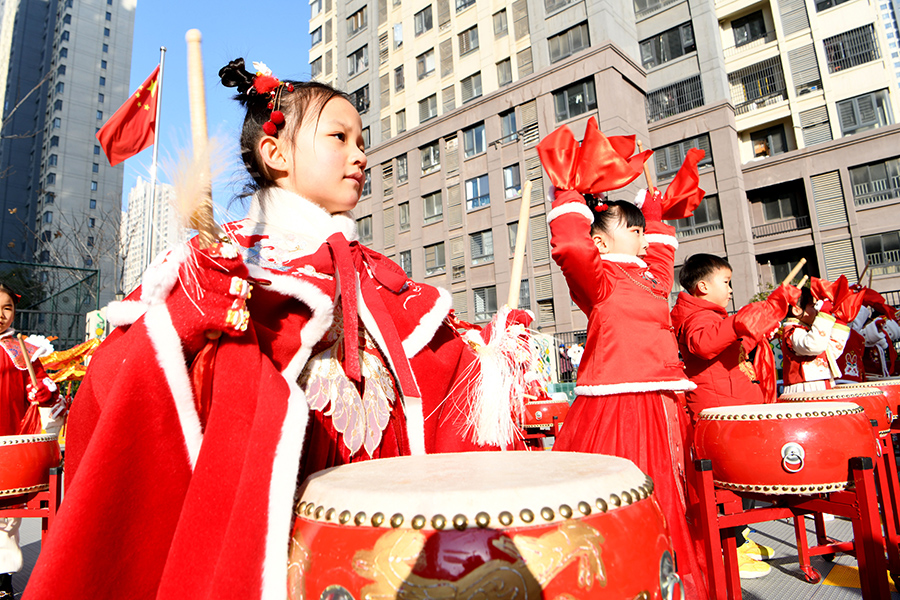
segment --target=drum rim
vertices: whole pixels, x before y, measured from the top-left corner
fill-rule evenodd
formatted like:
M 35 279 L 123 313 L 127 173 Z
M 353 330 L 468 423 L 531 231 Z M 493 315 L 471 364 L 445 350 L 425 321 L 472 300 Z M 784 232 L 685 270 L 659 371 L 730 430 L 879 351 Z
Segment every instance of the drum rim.
M 714 479 L 714 484 L 719 487 L 739 492 L 748 492 L 778 495 L 795 495 L 827 493 L 846 489 L 851 486 L 849 481 L 798 485 L 776 484 L 741 484 Z
M 49 490 L 49 483 L 45 483 L 38 485 L 20 488 L 0 489 L 0 498 L 23 495 L 35 492 L 39 492 Z
M 863 413 L 863 407 L 850 402 L 787 402 L 780 403 L 766 404 L 740 405 L 740 408 L 748 408 L 764 406 L 769 407 L 775 407 L 781 404 L 786 407 L 796 407 L 803 404 L 809 405 L 818 404 L 835 404 L 846 405 L 846 408 L 823 410 L 816 407 L 809 407 L 807 412 L 798 414 L 755 414 L 748 412 L 741 414 L 723 414 L 715 411 L 722 409 L 731 409 L 738 408 L 738 406 L 712 408 L 701 411 L 698 416 L 698 420 L 709 421 L 755 421 L 778 420 L 798 418 L 818 418 Z
M 807 401 L 803 397 L 815 398 L 815 401 L 841 401 L 848 398 L 875 397 L 882 395 L 886 395 L 885 392 L 876 386 L 857 386 L 852 386 L 831 388 L 826 390 L 812 390 L 800 392 L 792 392 L 783 394 L 778 398 L 778 402 L 800 402 Z M 832 399 L 824 399 L 821 397 L 829 394 L 833 394 L 840 397 Z
M 34 434 L 7 436 L 0 436 L 0 446 L 16 445 L 36 443 L 40 443 L 58 441 L 58 434 L 54 433 L 45 433 L 43 434 Z

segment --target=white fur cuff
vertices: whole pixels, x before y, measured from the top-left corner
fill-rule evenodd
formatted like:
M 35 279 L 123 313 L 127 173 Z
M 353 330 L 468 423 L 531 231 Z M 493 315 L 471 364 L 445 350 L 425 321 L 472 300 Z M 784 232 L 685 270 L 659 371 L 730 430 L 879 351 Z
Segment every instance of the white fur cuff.
M 679 246 L 678 242 L 676 237 L 670 235 L 662 234 L 646 234 L 645 237 L 648 243 L 657 243 L 666 245 L 671 247 L 677 250 Z
M 589 222 L 593 223 L 593 215 L 590 209 L 584 204 L 572 202 L 574 203 L 567 203 L 552 209 L 548 214 L 547 219 L 548 224 L 558 217 L 567 214 L 573 213 L 582 215 L 589 220 Z

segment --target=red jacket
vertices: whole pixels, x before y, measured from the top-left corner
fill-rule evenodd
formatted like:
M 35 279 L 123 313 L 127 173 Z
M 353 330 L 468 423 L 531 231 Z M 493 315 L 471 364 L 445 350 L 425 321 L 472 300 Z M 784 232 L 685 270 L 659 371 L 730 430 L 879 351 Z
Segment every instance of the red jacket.
M 687 376 L 697 385 L 697 389 L 686 392 L 687 405 L 693 420 L 702 409 L 720 406 L 763 403 L 764 399 L 751 363 L 747 359 L 747 353 L 755 347 L 755 341 L 742 341 L 734 329 L 734 315 L 729 316 L 724 308 L 703 299 L 681 292 L 671 315 Z
M 646 261 L 634 256 L 600 254 L 590 235 L 592 216 L 584 201 L 566 201 L 580 195 L 565 194 L 555 200 L 549 218 L 551 233 L 552 256 L 565 275 L 573 300 L 589 319 L 584 354 L 578 370 L 576 394 L 593 396 L 666 390 L 686 390 L 695 387 L 685 376 L 670 321 L 667 298 L 674 278 L 673 265 L 677 243 L 672 228 L 658 221 L 649 221 L 645 229 L 650 243 Z

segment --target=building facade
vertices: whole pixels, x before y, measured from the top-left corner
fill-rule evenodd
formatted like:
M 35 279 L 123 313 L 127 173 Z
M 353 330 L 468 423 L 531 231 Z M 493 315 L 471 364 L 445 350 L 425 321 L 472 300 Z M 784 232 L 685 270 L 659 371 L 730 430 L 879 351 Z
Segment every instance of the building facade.
M 523 181 L 533 182 L 526 266 L 518 304 L 536 312 L 538 326 L 551 333 L 583 329 L 587 319 L 571 302 L 563 276 L 549 257 L 547 185 L 534 147 L 541 138 L 566 123 L 580 139 L 588 118 L 595 117 L 606 135 L 634 134 L 655 152 L 650 169 L 662 189 L 676 173 L 688 147 L 701 147 L 707 152 L 699 172 L 707 197 L 692 217 L 675 223 L 680 243 L 676 265 L 697 251 L 727 256 L 733 267 L 736 306 L 784 275 L 802 256 L 808 259 L 808 274 L 834 279 L 843 273 L 856 282 L 868 262 L 876 290 L 900 291 L 900 126 L 894 125 L 900 104 L 883 11 L 861 0 L 735 0 L 715 3 L 707 0 L 536 0 L 494 1 L 316 0 L 312 1 L 310 66 L 313 76 L 348 92 L 363 117 L 371 175 L 356 213 L 362 239 L 398 262 L 413 278 L 450 289 L 458 315 L 474 322 L 486 320 L 506 299 Z M 611 195 L 630 199 L 638 189 L 638 182 Z
M 122 285 L 121 292 L 127 295 L 138 286 L 147 263 L 163 251 L 187 240 L 187 230 L 180 225 L 174 205 L 174 189 L 172 185 L 157 183 L 155 204 L 151 207 L 152 183 L 139 177 L 129 192 L 127 210 L 123 213 L 121 235 Z M 152 222 L 153 228 L 146 226 Z
M 52 295 L 69 281 L 58 267 L 98 270 L 99 280 L 85 306 L 66 306 L 72 312 L 91 310 L 112 300 L 121 281 L 118 259 L 123 166 L 110 167 L 94 135 L 128 97 L 135 0 L 5 0 L 0 28 L 0 79 L 6 77 L 6 85 L 0 85 L 4 98 L 4 119 L 19 102 L 12 122 L 28 118 L 31 122 L 9 131 L 6 123 L 0 143 L 0 165 L 17 165 L 0 177 L 0 203 L 4 208 L 24 207 L 11 214 L 7 208 L 0 216 L 0 246 L 3 257 L 49 265 L 47 270 L 37 269 L 46 293 Z M 29 132 L 27 137 L 17 137 L 18 130 Z

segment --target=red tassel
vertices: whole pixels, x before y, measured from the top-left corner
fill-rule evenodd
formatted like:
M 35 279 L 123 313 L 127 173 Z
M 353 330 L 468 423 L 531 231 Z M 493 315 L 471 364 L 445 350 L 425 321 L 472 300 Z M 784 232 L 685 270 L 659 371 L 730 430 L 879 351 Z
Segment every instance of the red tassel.
M 39 411 L 39 404 L 33 403 L 28 408 L 19 426 L 17 433 L 17 435 L 33 435 L 40 434 L 42 429 Z
M 201 425 L 201 430 L 205 429 L 212 401 L 212 387 L 214 366 L 220 337 L 216 339 L 208 340 L 206 344 L 195 357 L 190 369 L 190 374 L 194 395 L 195 407 L 197 411 Z

